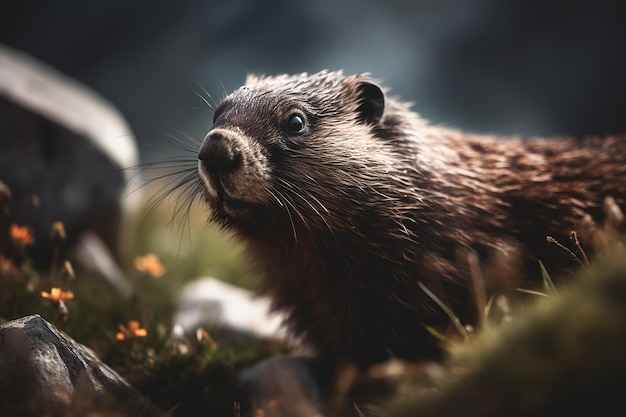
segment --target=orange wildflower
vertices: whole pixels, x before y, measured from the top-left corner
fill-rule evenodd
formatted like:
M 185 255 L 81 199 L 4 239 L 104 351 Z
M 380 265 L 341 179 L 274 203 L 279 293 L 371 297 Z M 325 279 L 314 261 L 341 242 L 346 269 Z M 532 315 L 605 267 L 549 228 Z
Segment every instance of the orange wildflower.
M 161 262 L 159 258 L 155 254 L 149 253 L 143 256 L 139 256 L 134 259 L 134 264 L 137 270 L 150 276 L 155 277 L 160 277 L 164 275 L 166 271 L 165 266 Z
M 31 232 L 28 227 L 16 225 L 17 224 L 12 224 L 9 232 L 11 240 L 16 243 L 24 245 L 24 246 L 34 244 L 34 239 Z
M 43 291 L 40 293 L 43 298 L 49 299 L 54 302 L 60 302 L 58 301 L 73 299 L 74 295 L 72 291 L 63 291 L 59 288 L 55 287 L 51 289 L 50 293 Z
M 140 324 L 139 321 L 131 320 L 128 325 L 128 328 L 120 324 L 118 326 L 120 331 L 116 335 L 116 340 L 123 340 L 147 336 L 147 330 L 140 328 Z

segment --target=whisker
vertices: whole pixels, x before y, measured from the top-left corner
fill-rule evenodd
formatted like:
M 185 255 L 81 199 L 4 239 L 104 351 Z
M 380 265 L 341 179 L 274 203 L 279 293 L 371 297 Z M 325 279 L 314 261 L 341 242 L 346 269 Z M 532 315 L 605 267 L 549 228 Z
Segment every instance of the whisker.
M 279 181 L 286 185 L 290 190 L 292 192 L 307 204 L 318 216 L 322 217 L 320 212 L 301 194 L 297 191 L 295 186 L 294 186 L 283 178 L 279 178 Z M 308 196 L 315 200 L 319 204 L 322 209 L 328 213 L 328 211 L 325 206 L 320 203 L 318 199 L 313 196 L 309 191 L 304 190 Z
M 191 240 L 191 210 L 195 201 L 201 194 L 203 186 L 196 171 L 187 170 L 186 172 L 179 172 L 177 177 L 173 179 L 161 188 L 158 192 L 151 196 L 144 208 L 144 221 L 160 206 L 167 200 L 173 198 L 173 209 L 168 226 L 172 228 L 177 224 L 180 238 L 179 247 L 179 252 L 185 235 Z
M 199 147 L 202 141 L 198 139 L 193 135 L 174 124 L 170 123 L 170 127 L 185 138 L 189 140 L 192 144 L 196 145 L 196 147 Z M 197 150 L 197 148 L 184 148 L 184 150 L 187 150 L 195 153 Z M 180 140 L 178 137 L 178 141 L 183 143 L 185 143 Z
M 213 98 L 204 87 L 197 78 L 192 75 L 190 75 L 193 80 L 202 91 L 207 97 L 208 99 L 213 100 Z M 206 98 L 199 93 L 194 90 L 189 89 L 189 91 L 196 95 L 199 98 L 205 103 L 210 110 L 213 110 L 213 107 Z
M 175 132 L 183 136 L 182 138 L 169 131 L 163 127 L 155 124 L 155 128 L 159 130 L 166 138 L 173 140 L 171 144 L 184 151 L 194 154 L 197 152 L 197 148 L 200 146 L 201 140 L 199 140 L 194 136 L 182 129 L 172 123 L 168 123 L 168 127 L 175 130 Z M 191 141 L 192 145 L 196 146 L 190 146 L 189 141 Z
M 303 216 L 291 199 L 287 198 L 286 197 L 285 202 L 291 206 L 303 223 L 309 230 L 311 229 L 308 224 L 305 216 Z M 296 193 L 292 190 L 290 190 L 282 189 L 286 192 L 289 192 Z
M 284 204 L 269 188 L 265 188 L 265 189 L 278 203 L 281 207 L 285 205 Z
M 185 234 L 189 237 L 189 244 L 191 244 L 191 226 L 190 221 L 191 215 L 191 211 L 194 202 L 201 194 L 203 187 L 202 183 L 199 180 L 186 185 L 184 189 L 182 189 L 181 193 L 176 199 L 176 207 L 169 225 L 173 224 L 174 219 L 180 216 L 182 223 L 180 236 L 179 249 L 182 244 L 182 240 Z M 184 196 L 181 201 L 180 196 Z
M 189 167 L 177 171 L 164 173 L 145 179 L 143 183 L 137 187 L 137 190 L 148 186 L 156 182 L 174 177 L 166 186 L 166 187 L 170 185 L 175 182 L 177 178 L 181 177 L 183 175 L 188 175 L 196 173 L 197 169 Z
M 228 91 L 226 89 L 220 76 L 216 68 L 215 73 L 216 77 L 223 91 L 224 96 L 226 96 L 228 95 Z
M 165 171 L 146 179 L 137 189 L 143 188 L 155 183 L 166 180 L 166 184 L 161 187 L 161 189 L 150 198 L 147 205 L 149 207 L 154 206 L 155 208 L 174 192 L 190 182 L 195 181 L 199 181 L 199 176 L 195 164 L 191 166 L 187 164 L 178 163 L 169 165 L 165 164 L 161 167 Z M 159 169 L 158 163 L 147 167 L 153 171 Z M 169 171 L 164 168 L 172 169 L 177 168 L 173 171 Z
M 193 177 L 189 176 L 184 179 L 176 186 L 175 190 L 180 189 L 181 192 L 175 201 L 175 208 L 173 213 L 172 218 L 173 219 L 179 216 L 182 211 L 186 208 L 187 214 L 190 210 L 190 206 L 198 195 L 199 183 L 197 180 L 197 177 Z M 181 201 L 181 196 L 185 196 L 182 199 L 182 204 Z M 185 218 L 184 214 L 182 218 Z
M 197 182 L 195 186 L 189 193 L 185 199 L 184 202 L 186 209 L 183 214 L 183 217 L 185 225 L 185 230 L 188 237 L 188 242 L 190 246 L 192 244 L 191 239 L 191 225 L 190 223 L 191 211 L 194 201 L 201 195 L 203 188 L 202 182 Z M 181 244 L 182 242 L 183 234 L 181 234 Z
M 309 200 L 296 190 L 294 186 L 283 178 L 279 178 L 279 181 L 288 187 L 289 187 L 289 191 L 299 198 L 308 205 L 323 222 L 329 230 L 334 237 L 333 231 L 324 217 L 320 212 Z M 315 199 L 319 203 L 322 208 L 328 212 L 323 205 L 307 191 L 307 194 Z M 308 226 L 307 222 L 303 218 L 303 222 Z
M 295 224 L 291 213 L 288 206 L 288 199 L 278 190 L 276 188 L 276 193 L 282 197 L 285 203 L 284 206 L 287 212 L 292 228 L 294 239 L 294 240 L 297 244 L 297 234 Z M 293 205 L 289 204 L 290 205 L 293 207 Z
M 196 168 L 198 159 L 186 156 L 175 156 L 169 159 L 165 160 L 151 161 L 142 163 L 128 168 L 130 170 L 153 170 L 179 168 Z

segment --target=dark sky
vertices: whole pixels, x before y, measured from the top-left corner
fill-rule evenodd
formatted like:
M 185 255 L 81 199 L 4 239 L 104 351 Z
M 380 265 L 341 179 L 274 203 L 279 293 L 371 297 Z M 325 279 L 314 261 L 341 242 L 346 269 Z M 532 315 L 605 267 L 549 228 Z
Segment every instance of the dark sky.
M 322 69 L 344 69 L 346 73 L 369 72 L 402 98 L 415 103 L 415 109 L 431 121 L 476 132 L 534 135 L 587 135 L 626 132 L 623 102 L 626 94 L 626 21 L 617 1 L 476 0 L 362 1 L 318 0 L 302 3 L 283 0 L 265 1 L 124 1 L 118 0 L 4 1 L 0 13 L 0 42 L 29 53 L 98 91 L 122 111 L 135 133 L 143 155 L 168 149 L 168 140 L 161 130 L 181 129 L 200 139 L 210 126 L 211 113 L 195 94 L 207 89 L 215 102 L 242 83 L 247 73 L 313 72 Z

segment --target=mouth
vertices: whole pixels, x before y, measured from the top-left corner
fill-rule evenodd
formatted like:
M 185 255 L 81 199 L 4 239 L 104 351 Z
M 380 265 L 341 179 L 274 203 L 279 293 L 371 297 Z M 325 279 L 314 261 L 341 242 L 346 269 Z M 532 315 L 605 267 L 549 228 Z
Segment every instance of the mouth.
M 230 216 L 235 216 L 250 208 L 250 203 L 242 199 L 232 196 L 225 187 L 219 175 L 209 172 L 200 165 L 199 168 L 200 175 L 204 184 L 205 195 L 205 199 L 213 209 Z

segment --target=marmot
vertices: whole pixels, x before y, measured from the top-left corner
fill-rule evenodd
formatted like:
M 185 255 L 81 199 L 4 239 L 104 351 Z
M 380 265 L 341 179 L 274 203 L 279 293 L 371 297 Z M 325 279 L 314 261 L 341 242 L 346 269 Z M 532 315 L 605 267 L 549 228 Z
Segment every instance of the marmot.
M 273 297 L 274 307 L 287 313 L 287 325 L 322 357 L 332 360 L 349 359 L 363 366 L 392 357 L 416 359 L 438 356 L 441 347 L 429 328 L 444 328 L 450 319 L 423 287 L 431 291 L 467 324 L 476 319 L 472 281 L 467 254 L 474 254 L 480 265 L 489 265 L 504 257 L 520 279 L 540 281 L 539 259 L 554 276 L 575 265 L 575 258 L 546 241 L 547 234 L 564 241 L 587 214 L 601 221 L 603 200 L 610 195 L 624 208 L 626 201 L 626 137 L 541 139 L 507 138 L 470 134 L 428 124 L 406 105 L 390 96 L 367 75 L 344 76 L 341 72 L 322 72 L 312 75 L 249 77 L 245 85 L 226 97 L 215 110 L 214 125 L 199 148 L 199 173 L 213 220 L 231 230 L 243 240 L 254 263 L 264 275 L 261 288 Z

